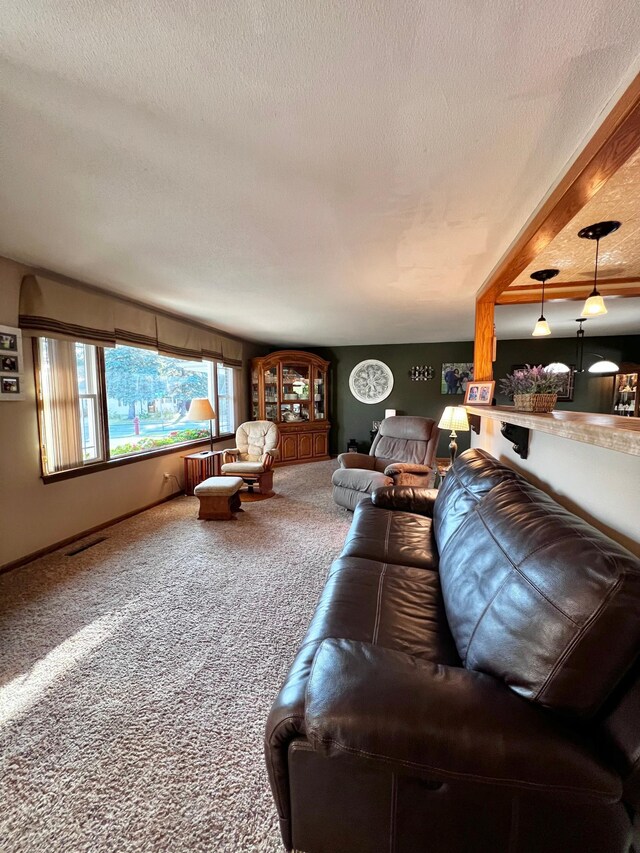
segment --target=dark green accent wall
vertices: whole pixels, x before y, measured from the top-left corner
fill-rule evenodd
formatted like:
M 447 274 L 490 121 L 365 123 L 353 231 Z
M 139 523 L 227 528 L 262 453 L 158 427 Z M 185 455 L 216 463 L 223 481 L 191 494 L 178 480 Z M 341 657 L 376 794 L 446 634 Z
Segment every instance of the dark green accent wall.
M 587 369 L 598 360 L 594 354 L 600 355 L 619 364 L 626 362 L 640 363 L 640 335 L 593 337 L 584 336 L 584 373 L 574 375 L 574 402 L 559 402 L 555 408 L 578 411 L 611 413 L 614 377 L 590 374 Z M 498 379 L 511 371 L 513 365 L 526 363 L 534 365 L 558 361 L 571 365 L 576 365 L 576 340 L 572 338 L 531 339 L 522 340 L 498 341 L 497 359 L 494 365 L 494 376 Z M 496 386 L 496 398 L 499 405 L 510 404 L 510 400 L 499 392 L 499 382 Z
M 451 396 L 440 394 L 442 362 L 467 362 L 473 360 L 473 342 L 449 343 L 425 343 L 390 345 L 344 346 L 325 348 L 305 348 L 331 361 L 332 370 L 330 418 L 332 423 L 331 453 L 345 452 L 349 438 L 356 438 L 362 451 L 368 451 L 370 444 L 369 433 L 373 420 L 382 420 L 385 408 L 395 408 L 400 415 L 417 415 L 439 419 L 446 405 L 463 403 L 462 395 Z M 537 364 L 558 361 L 575 364 L 575 338 L 552 338 L 499 341 L 494 372 L 496 379 L 505 376 L 514 364 Z M 361 403 L 352 396 L 348 386 L 349 376 L 354 365 L 367 358 L 379 359 L 390 367 L 394 376 L 394 387 L 390 396 L 380 404 L 370 405 Z M 575 375 L 574 403 L 559 403 L 557 407 L 583 411 L 610 412 L 613 387 L 613 377 L 599 377 L 586 373 Z M 596 353 L 617 362 L 640 362 L 640 336 L 585 337 L 584 371 L 597 359 L 590 353 Z M 432 365 L 435 377 L 429 381 L 411 381 L 409 371 L 413 365 Z M 440 437 L 438 456 L 447 456 L 449 439 L 446 434 Z M 469 446 L 469 433 L 460 433 L 458 444 L 460 452 Z M 509 404 L 509 400 L 500 394 L 496 383 L 497 404 Z
M 331 449 L 333 453 L 345 452 L 349 438 L 356 438 L 361 450 L 367 452 L 370 446 L 370 432 L 373 420 L 382 420 L 386 408 L 396 409 L 399 415 L 416 415 L 439 419 L 445 406 L 462 403 L 463 395 L 442 395 L 440 388 L 442 362 L 473 362 L 473 344 L 469 342 L 451 343 L 427 343 L 338 347 L 313 350 L 332 362 Z M 349 389 L 349 375 L 357 363 L 368 358 L 378 359 L 389 365 L 394 377 L 394 387 L 389 397 L 380 403 L 372 405 L 361 403 L 354 398 Z M 416 365 L 431 365 L 434 369 L 434 379 L 427 381 L 411 381 L 410 368 Z M 448 456 L 449 434 L 440 437 L 438 456 Z M 469 434 L 460 433 L 458 443 L 460 451 L 469 447 Z

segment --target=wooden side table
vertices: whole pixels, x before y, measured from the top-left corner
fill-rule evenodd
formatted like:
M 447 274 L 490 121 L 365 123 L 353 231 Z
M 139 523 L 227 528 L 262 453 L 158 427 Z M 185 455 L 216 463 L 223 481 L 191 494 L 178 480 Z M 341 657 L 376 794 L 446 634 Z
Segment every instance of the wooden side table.
M 183 456 L 184 462 L 184 471 L 185 495 L 194 495 L 194 490 L 197 485 L 209 477 L 220 476 L 221 470 L 221 457 L 224 451 L 223 450 L 213 451 L 208 450 Z

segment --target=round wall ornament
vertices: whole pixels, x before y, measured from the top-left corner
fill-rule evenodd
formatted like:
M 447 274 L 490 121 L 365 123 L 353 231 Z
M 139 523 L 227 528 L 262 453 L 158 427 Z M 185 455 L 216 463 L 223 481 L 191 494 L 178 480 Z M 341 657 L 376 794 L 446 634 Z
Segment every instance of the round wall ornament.
M 381 361 L 374 359 L 367 359 L 357 364 L 350 373 L 349 386 L 354 397 L 361 402 L 368 404 L 374 404 L 380 402 L 388 397 L 392 390 L 394 382 L 393 375 L 389 367 Z

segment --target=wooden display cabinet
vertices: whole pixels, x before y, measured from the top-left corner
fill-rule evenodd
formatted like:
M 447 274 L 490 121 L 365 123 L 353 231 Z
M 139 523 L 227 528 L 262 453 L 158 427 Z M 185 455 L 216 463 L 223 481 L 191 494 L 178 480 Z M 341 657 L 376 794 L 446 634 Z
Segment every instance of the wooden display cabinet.
M 279 447 L 280 455 L 279 464 L 291 464 L 329 459 L 328 382 L 329 362 L 313 354 L 295 350 L 285 350 L 252 360 L 252 419 L 257 420 L 268 420 L 277 424 L 280 432 Z
M 620 372 L 615 376 L 613 401 L 612 408 L 613 414 L 636 418 L 640 416 L 640 396 L 638 393 L 638 378 L 640 369 L 640 365 L 636 364 L 623 363 L 620 367 Z

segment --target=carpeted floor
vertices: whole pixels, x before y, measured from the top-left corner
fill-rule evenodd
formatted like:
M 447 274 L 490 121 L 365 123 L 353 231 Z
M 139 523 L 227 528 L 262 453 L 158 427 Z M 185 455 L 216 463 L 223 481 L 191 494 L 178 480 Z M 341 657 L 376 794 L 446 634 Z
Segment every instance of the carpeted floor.
M 265 718 L 307 625 L 332 559 L 341 548 L 352 517 L 331 501 L 330 478 L 335 462 L 323 462 L 278 469 L 275 474 L 276 498 L 247 504 L 234 522 L 198 522 L 196 498 L 181 497 L 87 538 L 107 537 L 105 541 L 75 556 L 65 556 L 70 547 L 0 577 L 0 851 L 15 853 L 115 853 L 281 851 L 262 755 Z

